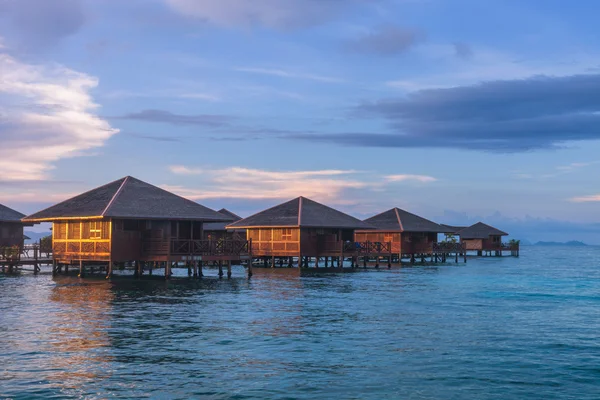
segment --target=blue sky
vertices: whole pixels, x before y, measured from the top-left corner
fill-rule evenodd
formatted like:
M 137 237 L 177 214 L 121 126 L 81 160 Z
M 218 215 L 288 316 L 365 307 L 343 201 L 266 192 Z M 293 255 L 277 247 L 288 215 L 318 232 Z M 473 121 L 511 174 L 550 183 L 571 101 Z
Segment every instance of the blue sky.
M 243 216 L 302 194 L 363 218 L 396 206 L 445 223 L 468 223 L 483 219 L 530 240 L 580 239 L 600 244 L 600 188 L 597 184 L 600 167 L 600 57 L 596 19 L 600 6 L 595 1 L 427 0 L 0 0 L 0 168 L 0 202 L 27 213 L 122 176 L 132 175 L 215 208 L 227 207 Z

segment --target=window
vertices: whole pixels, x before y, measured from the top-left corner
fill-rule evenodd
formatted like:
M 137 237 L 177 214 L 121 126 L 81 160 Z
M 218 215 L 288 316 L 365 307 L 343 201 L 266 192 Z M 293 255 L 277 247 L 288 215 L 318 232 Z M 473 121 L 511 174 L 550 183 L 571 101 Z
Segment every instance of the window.
M 102 239 L 102 221 L 94 221 L 90 222 L 90 239 L 94 240 Z
M 291 241 L 292 239 L 292 229 L 288 228 L 284 228 L 283 230 L 282 228 L 282 240 L 285 241 Z

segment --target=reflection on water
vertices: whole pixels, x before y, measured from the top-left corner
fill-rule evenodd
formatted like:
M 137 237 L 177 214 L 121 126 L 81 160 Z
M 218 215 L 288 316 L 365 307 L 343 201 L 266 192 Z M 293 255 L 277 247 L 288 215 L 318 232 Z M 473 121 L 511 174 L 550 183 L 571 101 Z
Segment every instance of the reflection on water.
M 46 332 L 47 337 L 40 349 L 46 356 L 50 373 L 46 377 L 51 385 L 65 389 L 78 389 L 84 386 L 89 382 L 100 379 L 105 379 L 109 376 L 111 359 L 107 350 L 111 345 L 108 333 L 111 321 L 112 301 L 114 297 L 110 283 L 105 281 L 82 281 L 76 278 L 63 277 L 54 279 L 56 284 L 52 289 L 49 296 L 50 308 L 55 310 L 53 314 L 55 323 L 49 326 Z
M 256 269 L 251 282 L 246 279 L 160 280 L 119 278 L 112 281 L 29 275 L 18 277 L 0 276 L 0 357 L 0 398 L 162 398 L 257 399 L 272 398 L 325 399 L 340 398 L 381 399 L 466 398 L 489 399 L 523 398 L 540 399 L 564 398 L 595 399 L 600 391 L 600 317 L 600 274 L 598 249 L 571 249 L 570 257 L 553 263 L 552 249 L 524 249 L 521 258 L 469 260 L 469 264 L 385 269 L 364 272 L 302 275 L 298 270 Z M 237 266 L 233 276 L 243 276 L 243 269 Z

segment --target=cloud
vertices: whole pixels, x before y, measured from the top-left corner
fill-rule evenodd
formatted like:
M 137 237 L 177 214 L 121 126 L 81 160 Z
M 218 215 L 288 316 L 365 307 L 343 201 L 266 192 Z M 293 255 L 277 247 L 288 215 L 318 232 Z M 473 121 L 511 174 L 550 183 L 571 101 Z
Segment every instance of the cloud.
M 350 41 L 346 44 L 348 49 L 361 53 L 382 55 L 387 56 L 400 54 L 405 52 L 421 40 L 423 36 L 419 31 L 412 29 L 391 25 L 381 27 L 376 30 L 372 31 L 361 37 Z
M 162 186 L 167 189 L 194 200 L 215 199 L 246 199 L 250 200 L 273 199 L 290 199 L 301 195 L 323 201 L 339 204 L 347 204 L 352 202 L 343 194 L 349 190 L 379 190 L 384 186 L 392 182 L 415 180 L 423 182 L 434 182 L 435 178 L 413 175 L 404 175 L 415 178 L 401 179 L 394 179 L 394 176 L 380 177 L 372 174 L 364 175 L 362 171 L 345 170 L 274 171 L 237 167 L 218 169 L 190 167 L 179 165 L 173 165 L 168 168 L 174 175 L 195 176 L 205 181 L 201 184 L 205 189 L 191 189 L 180 186 Z
M 590 162 L 574 162 L 566 165 L 556 166 L 552 172 L 542 174 L 538 174 L 526 173 L 519 171 L 514 171 L 514 177 L 518 179 L 535 179 L 542 180 L 554 178 L 564 176 L 564 175 L 573 173 L 586 167 L 598 164 L 600 161 L 592 161 Z
M 1 140 L 0 153 L 0 169 L 4 180 L 33 180 L 46 179 L 54 162 L 60 159 L 83 155 L 88 150 L 103 146 L 108 139 L 118 132 L 94 113 L 98 107 L 94 102 L 89 92 L 98 85 L 98 80 L 91 76 L 57 65 L 49 66 L 27 64 L 0 52 L 0 136 Z
M 420 90 L 401 97 L 365 103 L 355 108 L 358 115 L 369 118 L 383 119 L 391 129 L 389 133 L 302 134 L 289 136 L 296 139 L 337 143 L 347 145 L 370 147 L 427 148 L 433 147 L 491 151 L 508 153 L 561 147 L 567 141 L 600 140 L 600 74 L 559 77 L 540 76 L 522 80 L 494 81 L 468 86 L 440 89 Z
M 163 110 L 150 109 L 132 113 L 114 118 L 121 119 L 127 119 L 158 123 L 165 123 L 175 125 L 197 125 L 211 127 L 219 127 L 226 126 L 232 118 L 224 115 L 211 115 L 207 114 L 189 115 L 176 114 Z
M 431 182 L 435 182 L 437 179 L 433 177 L 424 175 L 399 174 L 397 175 L 389 175 L 384 178 L 389 182 L 417 181 L 424 183 Z
M 578 203 L 593 202 L 600 202 L 600 194 L 596 194 L 598 195 L 592 195 L 576 197 L 569 199 L 572 202 Z
M 85 24 L 85 16 L 81 0 L 1 0 L 0 5 L 0 21 L 6 21 L 2 32 L 8 37 L 14 34 L 16 42 L 23 46 L 40 48 L 57 43 L 60 40 L 77 32 Z M 10 26 L 10 32 L 6 30 Z
M 267 75 L 279 77 L 284 78 L 289 78 L 310 80 L 322 82 L 335 83 L 339 83 L 344 81 L 338 78 L 312 74 L 296 73 L 280 69 L 259 68 L 245 67 L 236 67 L 234 71 L 250 73 Z
M 430 71 L 424 75 L 420 70 L 416 75 L 411 76 L 404 73 L 401 79 L 396 79 L 385 82 L 386 86 L 406 92 L 428 89 L 450 88 L 478 84 L 482 82 L 508 80 L 526 80 L 536 76 L 566 77 L 581 74 L 596 73 L 600 64 L 600 58 L 594 54 L 573 52 L 568 54 L 564 54 L 559 58 L 547 57 L 525 57 L 488 48 L 479 47 L 475 50 L 468 46 L 472 50 L 467 62 L 459 57 L 456 51 L 463 52 L 468 49 L 460 47 L 460 43 L 446 44 L 425 43 L 418 46 L 412 50 L 418 57 L 431 66 Z
M 379 0 L 240 0 L 165 0 L 174 10 L 188 17 L 195 18 L 214 24 L 227 27 L 244 27 L 261 26 L 280 29 L 292 29 L 320 24 L 344 12 L 353 5 L 375 3 Z

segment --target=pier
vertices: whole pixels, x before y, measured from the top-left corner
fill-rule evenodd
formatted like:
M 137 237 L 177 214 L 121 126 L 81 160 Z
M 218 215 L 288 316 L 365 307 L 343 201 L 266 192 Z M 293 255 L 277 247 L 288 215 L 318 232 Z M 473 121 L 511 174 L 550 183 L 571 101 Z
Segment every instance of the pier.
M 398 208 L 394 208 L 362 221 L 354 217 L 305 197 L 298 197 L 243 219 L 225 208 L 218 212 L 132 177 L 128 176 L 74 197 L 27 217 L 4 206 L 0 207 L 0 224 L 4 224 L 0 245 L 0 265 L 5 272 L 26 271 L 40 272 L 40 265 L 51 265 L 54 275 L 76 271 L 80 277 L 100 273 L 111 279 L 115 270 L 131 271 L 134 277 L 159 276 L 170 279 L 175 269 L 184 269 L 191 278 L 203 278 L 203 268 L 218 268 L 218 278 L 232 278 L 232 265 L 245 265 L 248 278 L 252 276 L 253 267 L 314 269 L 324 271 L 390 268 L 394 265 L 435 263 L 467 262 L 467 256 L 519 256 L 519 242 L 501 243 L 506 233 L 481 222 L 469 227 L 455 227 L 439 224 Z M 43 222 L 53 223 L 52 236 L 32 245 L 23 245 L 23 227 Z M 440 234 L 446 235 L 446 241 L 437 241 Z

